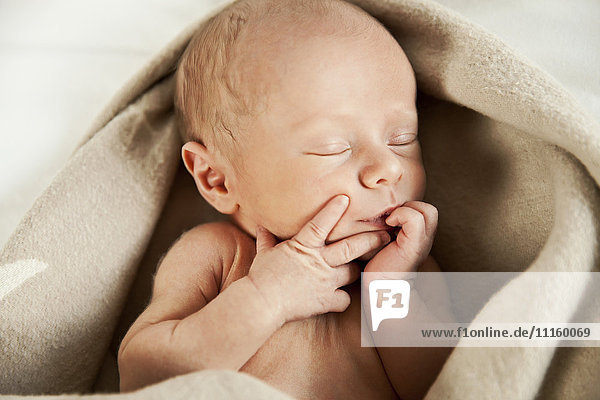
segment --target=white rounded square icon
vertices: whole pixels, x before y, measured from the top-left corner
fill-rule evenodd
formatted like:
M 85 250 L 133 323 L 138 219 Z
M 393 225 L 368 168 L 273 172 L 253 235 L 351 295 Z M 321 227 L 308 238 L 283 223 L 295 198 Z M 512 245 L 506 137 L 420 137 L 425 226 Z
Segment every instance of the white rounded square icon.
M 406 317 L 409 311 L 410 289 L 410 285 L 408 281 L 404 280 L 397 280 L 387 279 L 385 280 L 374 280 L 369 283 L 369 295 L 372 326 L 372 330 L 376 332 L 382 320 L 389 319 L 401 319 Z

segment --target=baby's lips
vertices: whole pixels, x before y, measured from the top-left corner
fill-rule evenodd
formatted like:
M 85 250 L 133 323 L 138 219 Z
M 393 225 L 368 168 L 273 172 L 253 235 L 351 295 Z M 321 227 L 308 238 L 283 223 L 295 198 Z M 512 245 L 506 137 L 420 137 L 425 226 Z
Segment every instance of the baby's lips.
M 395 223 L 397 223 L 396 217 L 392 215 L 390 215 L 385 219 L 385 223 L 388 225 L 392 226 L 396 226 Z M 396 220 L 395 222 L 393 221 Z

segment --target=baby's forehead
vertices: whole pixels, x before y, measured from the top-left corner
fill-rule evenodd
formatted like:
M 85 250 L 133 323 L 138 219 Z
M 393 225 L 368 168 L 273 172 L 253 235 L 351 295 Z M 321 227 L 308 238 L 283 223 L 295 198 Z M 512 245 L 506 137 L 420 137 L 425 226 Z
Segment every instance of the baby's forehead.
M 328 17 L 304 10 L 302 16 L 302 24 L 284 18 L 276 19 L 267 23 L 249 24 L 248 28 L 240 38 L 237 61 L 231 65 L 247 84 L 246 91 L 253 91 L 256 96 L 266 95 L 265 88 L 261 91 L 258 86 L 271 87 L 279 81 L 286 64 L 293 62 L 300 62 L 308 65 L 316 60 L 307 60 L 301 55 L 317 50 L 321 47 L 337 48 L 341 49 L 350 42 L 359 47 L 363 47 L 364 43 L 370 43 L 369 47 L 378 47 L 377 42 L 381 40 L 383 28 L 364 20 L 364 16 L 352 16 L 356 23 L 349 24 L 341 31 L 333 16 Z M 347 9 L 342 12 L 348 13 Z M 360 40 L 355 39 L 360 36 Z

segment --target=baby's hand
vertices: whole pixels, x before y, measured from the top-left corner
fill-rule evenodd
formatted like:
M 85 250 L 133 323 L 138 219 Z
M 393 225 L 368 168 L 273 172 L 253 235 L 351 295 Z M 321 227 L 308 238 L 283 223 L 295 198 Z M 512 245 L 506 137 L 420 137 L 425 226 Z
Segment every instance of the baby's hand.
M 386 220 L 387 224 L 391 226 L 402 226 L 398 234 L 396 240 L 385 247 L 372 258 L 365 268 L 365 272 L 414 272 L 423 263 L 430 252 L 437 227 L 438 217 L 437 209 L 433 205 L 419 201 L 410 201 L 392 211 Z
M 283 323 L 333 311 L 342 312 L 350 305 L 350 295 L 339 288 L 355 281 L 360 275 L 360 268 L 358 264 L 351 261 L 368 252 L 380 247 L 389 241 L 389 235 L 384 232 L 365 232 L 325 245 L 325 240 L 345 211 L 348 205 L 348 196 L 336 196 L 325 205 L 321 211 L 292 238 L 278 244 L 275 236 L 262 227 L 257 227 L 257 254 L 251 266 L 248 276 L 265 299 L 266 303 Z

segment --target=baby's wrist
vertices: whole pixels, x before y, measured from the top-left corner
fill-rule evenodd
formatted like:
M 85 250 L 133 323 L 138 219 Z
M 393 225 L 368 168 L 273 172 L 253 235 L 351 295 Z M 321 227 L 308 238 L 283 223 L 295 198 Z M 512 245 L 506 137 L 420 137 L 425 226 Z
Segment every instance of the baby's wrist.
M 259 299 L 262 304 L 270 323 L 275 325 L 279 329 L 286 321 L 286 317 L 281 304 L 273 299 L 273 293 L 269 294 L 269 290 L 265 288 L 257 282 L 249 275 L 241 279 L 248 282 L 248 285 L 251 289 L 255 298 Z
M 378 254 L 366 265 L 364 272 L 396 273 L 401 272 L 412 272 L 417 271 L 424 262 L 427 257 L 411 257 L 411 259 L 404 259 L 386 254 Z

